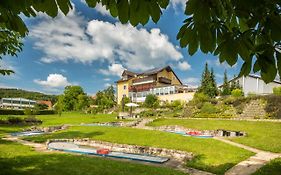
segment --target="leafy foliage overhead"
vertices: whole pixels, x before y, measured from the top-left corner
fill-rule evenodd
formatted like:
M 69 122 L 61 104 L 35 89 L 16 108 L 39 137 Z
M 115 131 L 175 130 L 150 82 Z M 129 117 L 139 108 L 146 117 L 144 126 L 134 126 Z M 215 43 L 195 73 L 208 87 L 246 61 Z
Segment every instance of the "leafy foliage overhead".
M 188 0 L 186 4 L 185 14 L 187 18 L 178 33 L 177 38 L 180 42 L 181 47 L 187 47 L 190 55 L 193 55 L 199 48 L 203 52 L 218 55 L 220 62 L 226 62 L 231 66 L 235 64 L 240 56 L 244 62 L 239 75 L 248 75 L 252 70 L 256 72 L 260 71 L 262 79 L 266 82 L 273 81 L 277 73 L 281 74 L 281 1 L 279 0 Z M 70 0 L 10 0 L 0 2 L 0 33 L 6 30 L 17 33 L 22 37 L 26 36 L 28 30 L 22 19 L 23 14 L 28 17 L 36 16 L 40 11 L 52 17 L 57 16 L 59 9 L 66 15 L 72 7 Z M 89 7 L 95 7 L 97 3 L 101 3 L 110 12 L 113 17 L 118 17 L 122 24 L 129 22 L 134 26 L 140 24 L 144 25 L 148 22 L 150 18 L 156 23 L 160 18 L 163 9 L 167 8 L 170 0 L 85 0 Z M 12 49 L 14 53 L 20 49 L 22 45 L 17 45 L 16 50 Z M 0 54 L 6 53 L 1 49 Z M 0 43 L 4 41 L 0 40 Z
M 281 75 L 281 55 L 280 51 L 281 45 L 280 41 L 281 37 L 281 6 L 280 8 L 281 2 L 280 0 L 223 0 L 189 0 L 186 4 L 185 14 L 188 16 L 180 30 L 176 38 L 180 40 L 181 47 L 188 47 L 189 54 L 192 55 L 200 48 L 201 51 L 205 53 L 212 53 L 219 56 L 219 59 L 221 63 L 225 61 L 231 66 L 235 64 L 239 56 L 243 59 L 244 63 L 242 66 L 239 76 L 247 75 L 251 72 L 253 63 L 253 71 L 256 72 L 260 71 L 262 79 L 266 82 L 272 82 L 276 76 L 278 70 Z

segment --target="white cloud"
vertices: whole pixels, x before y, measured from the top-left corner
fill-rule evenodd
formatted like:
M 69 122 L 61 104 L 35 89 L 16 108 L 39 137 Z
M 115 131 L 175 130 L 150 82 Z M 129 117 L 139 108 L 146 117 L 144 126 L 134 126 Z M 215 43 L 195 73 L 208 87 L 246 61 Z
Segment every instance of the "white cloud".
M 102 80 L 107 81 L 111 81 L 111 79 L 109 78 L 105 78 Z
M 104 87 L 108 87 L 112 85 L 113 84 L 107 83 L 106 84 L 105 82 Z
M 105 16 L 111 16 L 110 12 L 109 11 L 108 9 L 107 11 L 105 6 L 101 6 L 103 5 L 101 3 L 97 3 L 95 8 L 94 9 L 101 14 Z M 81 2 L 87 5 L 86 1 L 85 0 L 81 0 Z
M 65 17 L 61 15 L 53 19 L 47 18 L 47 19 L 32 27 L 30 35 L 35 41 L 35 48 L 43 51 L 44 57 L 40 60 L 46 63 L 50 63 L 59 61 L 64 62 L 72 61 L 87 64 L 96 61 L 106 61 L 111 64 L 117 62 L 128 68 L 131 70 L 146 70 L 150 68 L 162 66 L 171 61 L 180 61 L 183 57 L 182 55 L 178 50 L 169 40 L 168 36 L 161 33 L 160 29 L 156 28 L 152 29 L 149 31 L 143 28 L 138 29 L 128 24 L 124 25 L 120 23 L 112 24 L 108 22 L 93 20 L 87 23 L 83 17 L 76 15 L 75 10 Z
M 126 69 L 120 64 L 117 64 L 115 63 L 110 65 L 109 64 L 108 69 L 102 69 L 98 70 L 101 71 L 99 72 L 105 75 L 121 76 L 122 72 Z
M 111 16 L 110 12 L 108 10 L 107 11 L 105 6 L 104 5 L 103 7 L 101 3 L 98 3 L 95 8 L 96 11 L 105 16 Z
M 181 61 L 183 62 L 178 62 L 178 68 L 183 71 L 185 71 L 191 69 L 191 65 L 187 62 L 185 61 Z
M 41 80 L 35 79 L 34 82 L 45 87 L 50 88 L 61 88 L 71 84 L 71 83 L 68 82 L 67 78 L 60 74 L 56 74 L 57 73 L 53 74 L 49 74 L 47 78 L 47 80 Z
M 179 8 L 180 9 L 183 11 L 185 10 L 187 0 L 170 0 L 170 2 L 172 6 L 176 11 L 177 13 Z
M 190 78 L 183 79 L 183 83 L 189 86 L 190 87 L 198 87 L 200 82 L 200 79 L 195 77 L 188 77 Z

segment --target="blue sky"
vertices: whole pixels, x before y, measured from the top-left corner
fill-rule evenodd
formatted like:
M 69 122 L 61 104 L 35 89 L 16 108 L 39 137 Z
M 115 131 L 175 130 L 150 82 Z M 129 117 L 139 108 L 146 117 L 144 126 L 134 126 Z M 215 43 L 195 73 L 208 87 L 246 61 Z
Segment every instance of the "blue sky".
M 0 81 L 0 87 L 10 87 L 38 91 L 50 94 L 59 94 L 63 92 L 63 88 L 67 85 L 80 85 L 89 95 L 93 94 L 118 80 L 122 71 L 126 69 L 137 72 L 141 72 L 148 69 L 161 66 L 170 65 L 174 70 L 182 81 L 188 85 L 195 86 L 199 84 L 202 71 L 206 62 L 214 69 L 218 85 L 222 82 L 223 74 L 224 70 L 227 69 L 229 77 L 239 73 L 240 63 L 232 67 L 227 66 L 227 64 L 219 64 L 217 57 L 210 54 L 203 54 L 200 50 L 193 56 L 188 55 L 187 50 L 179 48 L 179 43 L 176 39 L 177 32 L 182 25 L 183 20 L 187 17 L 183 15 L 184 0 L 171 0 L 171 3 L 167 9 L 163 11 L 163 15 L 157 24 L 150 22 L 144 26 L 140 25 L 135 28 L 128 24 L 124 25 L 120 24 L 118 20 L 111 17 L 107 11 L 100 5 L 95 9 L 89 8 L 80 0 L 74 1 L 74 8 L 66 17 L 61 14 L 57 17 L 53 19 L 42 14 L 35 18 L 30 19 L 26 18 L 25 21 L 30 31 L 28 36 L 24 40 L 24 44 L 23 51 L 18 54 L 18 57 L 5 56 L 1 62 L 2 67 L 14 69 L 16 74 L 2 78 Z

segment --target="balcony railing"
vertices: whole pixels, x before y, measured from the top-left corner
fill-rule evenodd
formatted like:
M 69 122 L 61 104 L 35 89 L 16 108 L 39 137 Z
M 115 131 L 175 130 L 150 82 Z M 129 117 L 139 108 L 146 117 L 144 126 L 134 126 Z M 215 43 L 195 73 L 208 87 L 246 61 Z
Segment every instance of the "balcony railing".
M 142 78 L 136 79 L 132 81 L 133 85 L 142 84 L 151 83 L 155 81 L 156 79 L 153 77 L 146 77 Z
M 171 84 L 171 80 L 167 78 L 163 77 L 159 77 L 158 79 L 160 83 Z

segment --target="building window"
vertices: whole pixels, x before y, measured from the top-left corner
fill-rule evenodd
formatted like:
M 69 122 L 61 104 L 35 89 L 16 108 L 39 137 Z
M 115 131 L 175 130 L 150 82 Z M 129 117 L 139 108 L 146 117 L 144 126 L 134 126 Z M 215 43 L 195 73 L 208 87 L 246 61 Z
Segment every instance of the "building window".
M 124 89 L 125 91 L 127 87 L 125 86 L 127 85 L 124 85 Z

